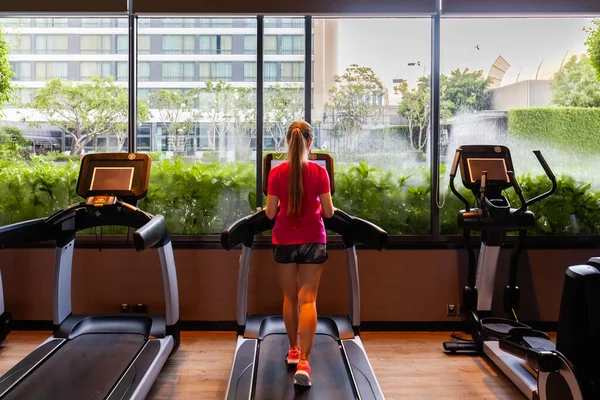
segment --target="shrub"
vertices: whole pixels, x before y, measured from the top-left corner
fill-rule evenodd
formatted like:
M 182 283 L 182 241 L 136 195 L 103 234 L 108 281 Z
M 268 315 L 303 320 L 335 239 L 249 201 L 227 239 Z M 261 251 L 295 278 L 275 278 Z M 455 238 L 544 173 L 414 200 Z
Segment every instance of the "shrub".
M 509 134 L 533 140 L 539 143 L 551 143 L 557 148 L 575 151 L 586 154 L 595 153 L 600 149 L 600 108 L 572 108 L 563 107 L 559 108 L 545 108 L 511 109 L 508 114 L 508 126 Z
M 226 225 L 253 212 L 255 203 L 255 168 L 252 163 L 222 164 L 185 163 L 180 159 L 153 162 L 149 192 L 139 206 L 151 213 L 165 215 L 172 234 L 219 234 Z M 363 161 L 357 164 L 338 163 L 336 167 L 334 205 L 351 214 L 371 221 L 394 235 L 424 235 L 429 232 L 430 216 L 430 194 L 428 169 L 423 167 L 408 171 L 389 168 L 373 168 Z M 82 201 L 75 193 L 79 167 L 79 162 L 51 163 L 39 157 L 31 161 L 0 161 L 0 225 L 47 216 L 67 206 Z M 578 182 L 567 176 L 561 176 L 556 194 L 531 207 L 539 222 L 530 233 L 544 235 L 600 234 L 600 194 L 592 192 L 590 185 Z M 454 195 L 449 193 L 439 215 L 443 234 L 460 234 L 456 222 L 456 214 L 463 206 Z M 518 178 L 526 198 L 530 198 L 547 190 L 550 184 L 545 176 L 522 175 Z M 509 191 L 508 195 L 514 207 L 520 205 L 513 191 Z M 105 229 L 103 233 L 117 233 L 122 231 Z M 472 195 L 461 189 L 466 198 L 472 200 Z

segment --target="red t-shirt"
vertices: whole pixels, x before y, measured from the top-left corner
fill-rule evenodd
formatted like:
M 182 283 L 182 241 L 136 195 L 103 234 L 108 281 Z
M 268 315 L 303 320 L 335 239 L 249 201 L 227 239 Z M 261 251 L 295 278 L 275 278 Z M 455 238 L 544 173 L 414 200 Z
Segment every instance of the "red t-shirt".
M 304 196 L 302 202 L 302 211 L 300 217 L 288 216 L 287 210 L 289 194 L 288 189 L 290 169 L 287 161 L 270 170 L 268 182 L 268 194 L 279 197 L 280 206 L 272 234 L 272 243 L 282 245 L 305 244 L 319 244 L 326 243 L 326 232 L 321 214 L 320 204 L 320 195 L 330 192 L 330 181 L 326 169 L 313 162 L 306 162 L 303 171 L 303 182 Z

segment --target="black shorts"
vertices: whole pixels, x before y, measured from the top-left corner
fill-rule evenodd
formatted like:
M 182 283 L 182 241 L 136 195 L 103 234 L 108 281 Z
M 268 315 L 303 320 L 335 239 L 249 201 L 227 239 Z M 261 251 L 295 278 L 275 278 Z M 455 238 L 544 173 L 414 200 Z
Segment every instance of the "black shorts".
M 277 245 L 273 252 L 273 256 L 275 261 L 282 264 L 294 263 L 303 264 L 320 264 L 325 262 L 328 258 L 328 254 L 326 248 L 326 244 L 301 244 L 297 245 Z

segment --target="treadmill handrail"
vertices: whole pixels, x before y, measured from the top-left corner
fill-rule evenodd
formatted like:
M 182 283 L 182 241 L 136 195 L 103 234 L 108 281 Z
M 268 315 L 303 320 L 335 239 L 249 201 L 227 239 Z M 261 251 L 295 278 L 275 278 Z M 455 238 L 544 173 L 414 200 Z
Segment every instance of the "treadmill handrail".
M 140 228 L 135 231 L 133 235 L 134 247 L 139 252 L 153 247 L 158 244 L 162 244 L 169 241 L 169 234 L 166 219 L 161 215 L 155 216 L 148 222 Z
M 52 239 L 49 235 L 46 223 L 45 225 L 46 218 L 35 219 L 19 222 L 0 227 L 0 248 L 13 246 L 40 242 Z
M 324 224 L 326 229 L 341 234 L 346 247 L 352 247 L 356 242 L 364 244 L 366 247 L 381 250 L 386 246 L 388 238 L 387 232 L 378 226 L 368 221 L 350 215 L 337 208 L 331 218 L 323 218 Z M 267 217 L 265 211 L 262 210 L 252 215 L 244 217 L 233 223 L 222 232 L 221 237 L 221 244 L 224 249 L 230 250 L 242 242 L 247 247 L 252 247 L 253 239 L 255 235 L 273 228 L 275 222 L 275 218 L 271 220 Z

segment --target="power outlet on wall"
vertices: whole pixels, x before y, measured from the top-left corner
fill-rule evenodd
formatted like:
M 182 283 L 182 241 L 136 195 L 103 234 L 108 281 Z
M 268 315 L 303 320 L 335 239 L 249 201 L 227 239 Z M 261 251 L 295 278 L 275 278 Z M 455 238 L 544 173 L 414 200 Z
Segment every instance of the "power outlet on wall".
M 447 316 L 456 316 L 457 314 L 457 309 L 456 305 L 450 304 L 449 303 L 446 307 L 447 312 Z

